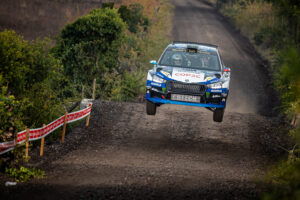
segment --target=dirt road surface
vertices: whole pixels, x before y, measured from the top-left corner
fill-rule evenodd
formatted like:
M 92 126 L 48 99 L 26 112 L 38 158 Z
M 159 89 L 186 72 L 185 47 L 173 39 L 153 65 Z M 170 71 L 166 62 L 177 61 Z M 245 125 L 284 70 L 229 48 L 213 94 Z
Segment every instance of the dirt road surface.
M 156 116 L 146 116 L 144 103 L 119 103 L 95 101 L 92 112 L 90 126 L 86 129 L 83 124 L 67 135 L 64 145 L 58 143 L 46 146 L 44 158 L 38 158 L 38 149 L 32 153 L 31 165 L 46 170 L 47 178 L 24 183 L 13 187 L 1 187 L 0 199 L 22 199 L 26 198 L 37 199 L 254 199 L 258 197 L 260 191 L 254 183 L 255 177 L 261 176 L 266 168 L 270 163 L 270 157 L 276 155 L 278 148 L 273 145 L 281 143 L 280 138 L 277 134 L 277 120 L 271 117 L 273 104 L 275 98 L 268 87 L 269 83 L 268 78 L 260 60 L 256 56 L 248 42 L 242 37 L 209 5 L 198 0 L 173 0 L 175 7 L 173 35 L 174 40 L 185 40 L 211 43 L 219 45 L 224 61 L 232 70 L 231 91 L 223 123 L 216 123 L 212 121 L 212 113 L 202 108 L 170 105 L 160 106 Z

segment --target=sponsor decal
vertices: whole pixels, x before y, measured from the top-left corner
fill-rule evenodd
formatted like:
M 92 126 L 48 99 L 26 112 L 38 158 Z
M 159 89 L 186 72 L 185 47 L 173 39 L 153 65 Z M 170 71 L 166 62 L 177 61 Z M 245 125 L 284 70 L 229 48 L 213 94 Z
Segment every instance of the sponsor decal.
M 161 71 L 161 73 L 168 77 L 170 76 L 170 73 L 163 71 Z
M 160 74 L 158 73 L 154 74 L 158 76 L 161 78 L 162 78 L 164 77 Z
M 210 84 L 214 83 L 218 83 L 219 81 L 220 80 L 215 80 L 210 82 L 212 83 Z
M 213 90 L 212 88 L 211 92 L 216 92 L 221 93 L 223 91 L 221 90 Z
M 151 85 L 161 87 L 161 84 L 159 83 L 152 82 Z
M 215 77 L 208 77 L 204 80 L 207 81 L 209 81 L 213 79 Z
M 178 72 L 174 74 L 175 76 L 184 77 L 201 78 L 201 76 L 197 74 L 193 74 L 181 72 Z
M 183 49 L 172 49 L 172 51 L 177 52 L 183 52 L 187 50 Z
M 197 73 L 202 71 L 200 71 L 195 69 L 189 68 L 177 68 L 177 67 L 172 70 L 175 72 L 190 72 Z
M 210 55 L 211 53 L 208 51 L 206 51 L 200 50 L 199 53 L 204 54 Z

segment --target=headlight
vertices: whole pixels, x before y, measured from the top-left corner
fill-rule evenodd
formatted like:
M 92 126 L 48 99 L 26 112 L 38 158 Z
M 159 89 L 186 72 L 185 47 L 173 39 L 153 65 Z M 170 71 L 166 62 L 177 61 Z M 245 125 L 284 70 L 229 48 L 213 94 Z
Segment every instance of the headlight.
M 221 89 L 222 87 L 222 83 L 215 83 L 213 84 L 209 84 L 208 87 L 214 89 Z
M 167 81 L 155 75 L 153 75 L 152 81 L 159 83 L 164 83 Z

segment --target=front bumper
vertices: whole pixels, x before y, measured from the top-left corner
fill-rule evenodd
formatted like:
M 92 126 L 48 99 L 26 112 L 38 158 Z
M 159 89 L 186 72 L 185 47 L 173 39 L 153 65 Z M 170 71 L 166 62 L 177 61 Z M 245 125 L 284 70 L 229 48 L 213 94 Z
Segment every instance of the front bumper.
M 180 90 L 170 90 L 170 87 L 167 87 L 167 84 L 153 82 L 148 80 L 147 83 L 147 88 L 146 99 L 154 103 L 161 104 L 172 104 L 185 105 L 202 107 L 217 108 L 224 108 L 226 105 L 226 100 L 228 91 L 227 88 L 217 89 L 215 89 L 207 88 L 206 85 L 204 91 L 202 86 L 202 90 L 197 93 L 185 90 L 185 89 L 178 91 Z M 200 100 L 201 99 L 199 103 L 189 102 L 171 100 L 171 94 L 180 94 L 187 95 L 200 96 Z M 196 84 L 192 84 L 193 86 Z

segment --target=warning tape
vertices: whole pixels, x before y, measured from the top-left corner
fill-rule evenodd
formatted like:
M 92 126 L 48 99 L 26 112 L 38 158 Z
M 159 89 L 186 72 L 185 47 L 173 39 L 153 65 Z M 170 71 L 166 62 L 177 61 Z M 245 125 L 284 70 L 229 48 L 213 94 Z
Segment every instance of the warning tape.
M 28 140 L 31 141 L 38 140 L 44 137 L 45 137 L 60 127 L 64 125 L 64 122 L 65 114 L 57 119 L 45 126 L 40 128 L 32 129 L 29 130 L 29 136 Z M 67 114 L 67 118 L 66 123 L 71 123 L 79 120 L 83 118 L 84 118 L 90 114 L 92 108 L 92 104 L 90 104 L 87 108 L 74 112 Z M 0 155 L 10 151 L 14 149 L 16 141 L 14 141 L 16 140 L 12 141 L 0 143 Z M 24 130 L 17 133 L 17 144 L 25 143 L 26 139 L 26 130 Z

